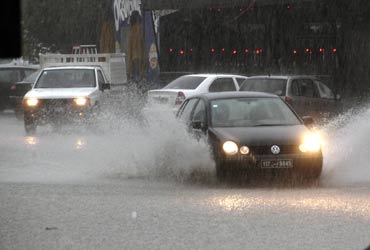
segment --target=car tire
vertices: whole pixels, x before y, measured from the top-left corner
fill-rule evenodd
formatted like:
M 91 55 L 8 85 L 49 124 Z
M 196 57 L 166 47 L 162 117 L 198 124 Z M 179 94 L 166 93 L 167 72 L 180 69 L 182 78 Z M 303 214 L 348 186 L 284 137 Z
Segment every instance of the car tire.
M 34 121 L 33 121 L 29 119 L 24 119 L 24 126 L 26 134 L 32 134 L 36 133 L 37 126 Z
M 227 175 L 227 171 L 226 171 L 225 167 L 217 163 L 216 164 L 216 174 L 217 180 L 222 182 L 226 180 Z

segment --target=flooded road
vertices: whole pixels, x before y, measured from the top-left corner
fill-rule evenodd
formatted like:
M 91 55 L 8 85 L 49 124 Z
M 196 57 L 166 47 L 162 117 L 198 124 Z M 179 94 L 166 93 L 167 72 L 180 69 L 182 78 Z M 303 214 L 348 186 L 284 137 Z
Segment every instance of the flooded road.
M 206 146 L 194 141 L 179 129 L 174 129 L 176 122 L 167 118 L 168 127 L 154 121 L 144 129 L 136 124 L 128 122 L 114 128 L 115 133 L 99 132 L 90 132 L 83 129 L 67 129 L 56 133 L 47 127 L 41 128 L 35 136 L 25 136 L 22 123 L 10 113 L 0 115 L 0 249 L 211 249 L 364 249 L 370 245 L 370 172 L 368 168 L 370 143 L 365 138 L 368 122 L 356 117 L 342 117 L 321 130 L 325 139 L 324 152 L 324 171 L 319 186 L 299 186 L 293 187 L 270 185 L 249 186 L 221 184 L 215 180 L 214 168 Z

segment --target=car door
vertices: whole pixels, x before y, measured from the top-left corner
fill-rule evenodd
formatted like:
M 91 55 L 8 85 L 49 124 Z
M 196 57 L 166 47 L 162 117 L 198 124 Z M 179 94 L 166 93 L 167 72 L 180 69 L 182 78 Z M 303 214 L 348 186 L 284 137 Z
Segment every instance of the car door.
M 192 112 L 195 106 L 199 99 L 197 98 L 193 98 L 186 100 L 181 106 L 177 114 L 177 117 L 182 121 L 189 127 L 190 127 L 191 119 Z
M 232 91 L 236 91 L 237 89 L 237 83 L 235 83 L 232 77 L 219 77 L 221 78 L 216 78 L 211 84 L 209 87 L 209 92 L 217 92 Z
M 318 90 L 316 85 L 312 79 L 306 78 L 296 78 L 291 80 L 291 86 L 290 84 L 292 96 L 292 105 L 299 115 L 302 116 L 308 115 L 311 116 L 316 116 L 320 109 L 320 98 Z
M 196 104 L 194 110 L 191 114 L 190 118 L 191 122 L 190 121 L 191 127 L 191 131 L 195 136 L 198 140 L 205 137 L 207 125 L 207 117 L 206 104 L 204 100 L 200 99 L 199 100 Z
M 314 80 L 315 83 L 319 91 L 320 97 L 320 101 L 322 112 L 322 116 L 324 117 L 328 117 L 332 114 L 336 112 L 338 108 L 338 103 L 331 89 L 322 82 L 318 80 Z

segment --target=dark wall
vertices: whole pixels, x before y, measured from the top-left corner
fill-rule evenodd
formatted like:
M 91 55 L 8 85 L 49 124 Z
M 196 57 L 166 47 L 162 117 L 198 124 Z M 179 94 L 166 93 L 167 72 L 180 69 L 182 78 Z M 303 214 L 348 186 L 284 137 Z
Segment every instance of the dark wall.
M 2 45 L 0 47 L 0 58 L 15 58 L 21 56 L 21 29 L 20 24 L 21 26 L 20 11 L 20 3 L 16 0 L 10 1 L 3 1 L 1 5 L 0 12 L 0 31 L 2 39 L 1 40 Z
M 370 51 L 370 46 L 368 42 L 370 37 L 370 2 L 361 0 L 347 1 L 313 1 L 309 3 L 281 4 L 261 6 L 255 5 L 248 5 L 235 8 L 222 8 L 184 9 L 170 15 L 161 18 L 160 49 L 161 71 L 207 72 L 227 72 L 240 73 L 249 75 L 265 73 L 288 74 L 315 74 L 324 76 L 330 80 L 329 84 L 338 92 L 347 95 L 365 95 L 369 92 L 370 74 L 368 58 Z

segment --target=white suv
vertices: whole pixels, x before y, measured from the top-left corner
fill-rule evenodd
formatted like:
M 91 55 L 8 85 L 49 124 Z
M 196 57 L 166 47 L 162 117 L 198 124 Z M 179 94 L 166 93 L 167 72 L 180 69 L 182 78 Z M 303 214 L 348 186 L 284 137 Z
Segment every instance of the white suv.
M 57 125 L 61 123 L 76 121 L 90 122 L 95 112 L 100 107 L 105 90 L 110 89 L 110 85 L 106 80 L 106 78 L 101 68 L 97 66 L 70 66 L 66 67 L 56 67 L 44 68 L 40 73 L 30 91 L 26 93 L 23 100 L 24 116 L 24 124 L 26 133 L 34 133 L 38 125 L 50 123 Z

